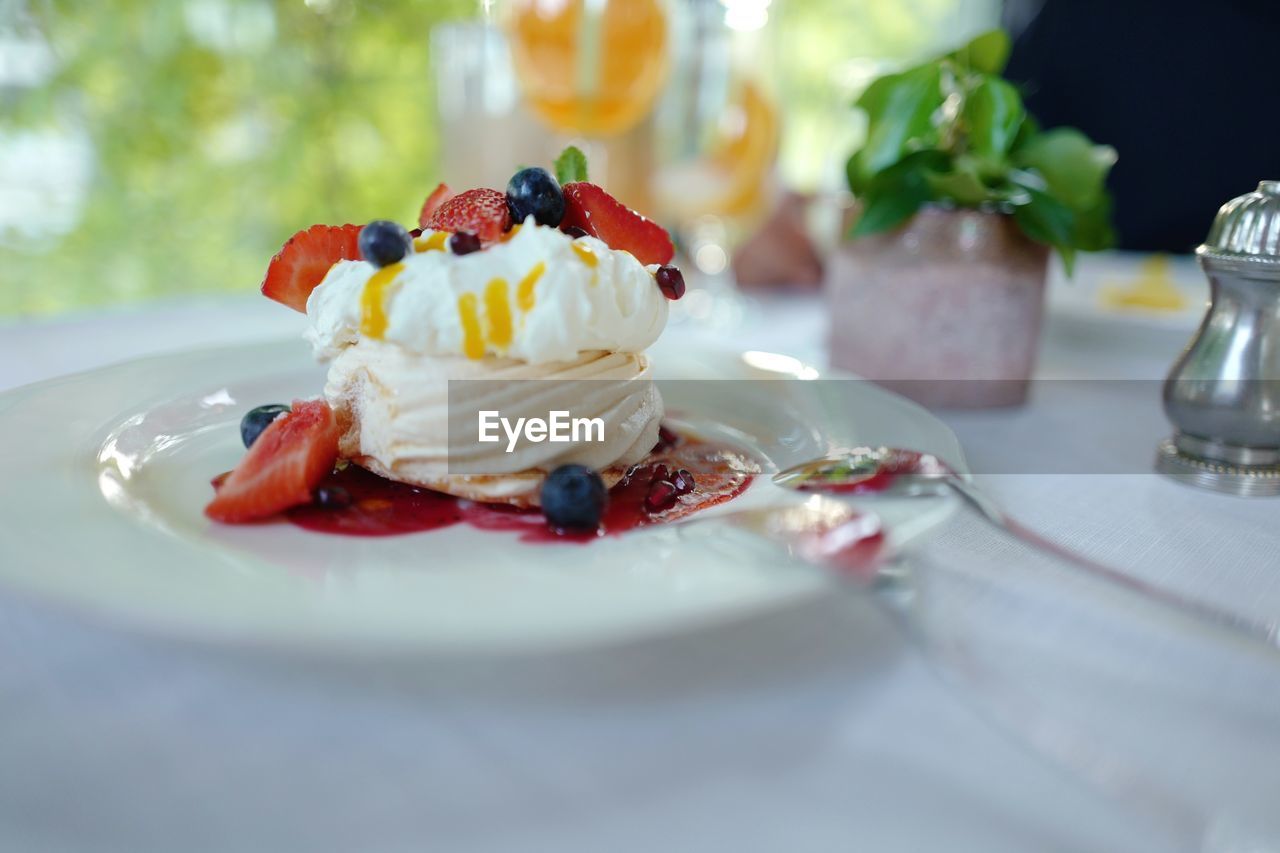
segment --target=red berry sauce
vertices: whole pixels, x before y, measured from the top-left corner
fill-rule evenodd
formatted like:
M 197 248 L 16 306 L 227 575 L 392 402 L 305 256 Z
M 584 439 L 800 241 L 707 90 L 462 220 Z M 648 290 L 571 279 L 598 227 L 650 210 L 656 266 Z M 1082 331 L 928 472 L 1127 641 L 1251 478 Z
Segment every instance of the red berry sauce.
M 290 523 L 316 532 L 361 536 L 386 536 L 427 531 L 464 523 L 478 529 L 519 532 L 522 542 L 587 541 L 605 535 L 615 535 L 639 527 L 678 520 L 706 508 L 726 502 L 744 492 L 760 469 L 754 459 L 735 447 L 676 435 L 664 427 L 662 438 L 649 457 L 609 491 L 609 500 L 599 531 L 553 531 L 539 510 L 475 502 L 381 478 L 353 464 L 333 473 L 321 484 L 321 488 L 342 488 L 351 498 L 348 506 L 324 507 L 314 504 L 290 510 L 284 515 Z M 654 489 L 665 494 L 667 484 L 680 493 L 656 503 L 648 498 Z

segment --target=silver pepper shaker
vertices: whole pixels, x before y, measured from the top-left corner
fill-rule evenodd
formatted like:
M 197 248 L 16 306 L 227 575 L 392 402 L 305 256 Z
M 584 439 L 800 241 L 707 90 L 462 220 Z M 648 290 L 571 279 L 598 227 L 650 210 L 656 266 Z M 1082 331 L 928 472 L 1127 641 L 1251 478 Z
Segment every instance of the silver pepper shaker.
M 1158 446 L 1156 470 L 1187 483 L 1240 496 L 1280 495 L 1280 181 L 1263 181 L 1256 191 L 1227 202 L 1220 208 L 1204 244 L 1195 253 L 1210 282 L 1211 298 L 1208 311 L 1196 334 L 1172 368 L 1163 390 L 1164 409 L 1177 432 Z

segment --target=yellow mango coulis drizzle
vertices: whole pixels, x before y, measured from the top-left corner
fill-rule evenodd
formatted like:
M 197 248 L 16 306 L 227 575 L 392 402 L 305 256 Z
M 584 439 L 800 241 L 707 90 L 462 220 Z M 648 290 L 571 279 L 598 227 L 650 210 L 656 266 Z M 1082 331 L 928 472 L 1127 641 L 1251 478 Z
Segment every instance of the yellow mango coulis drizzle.
M 515 237 L 519 232 L 522 226 L 521 224 L 513 224 L 511 228 L 502 235 L 500 239 L 501 242 L 505 242 Z
M 463 352 L 466 357 L 477 360 L 483 358 L 485 351 L 485 345 L 482 333 L 478 309 L 478 299 L 474 293 L 467 292 L 459 296 L 457 304 L 459 317 L 463 333 Z
M 388 323 L 386 304 L 389 291 L 397 276 L 404 268 L 404 263 L 395 263 L 380 269 L 369 278 L 362 293 L 360 333 L 369 338 L 380 339 L 384 336 Z
M 540 261 L 518 282 L 516 299 L 519 310 L 523 312 L 531 311 L 535 304 L 535 285 L 545 271 L 546 266 L 545 262 Z
M 421 236 L 414 239 L 414 248 L 417 253 L 435 250 L 444 250 L 449 236 L 448 232 L 440 231 L 434 231 L 428 236 Z
M 494 278 L 487 284 L 484 294 L 484 300 L 487 323 L 488 342 L 498 348 L 506 348 L 511 342 L 513 335 L 512 313 L 509 299 L 508 284 L 504 278 Z
M 589 267 L 594 268 L 598 265 L 598 257 L 587 247 L 574 242 L 570 246 L 583 263 Z

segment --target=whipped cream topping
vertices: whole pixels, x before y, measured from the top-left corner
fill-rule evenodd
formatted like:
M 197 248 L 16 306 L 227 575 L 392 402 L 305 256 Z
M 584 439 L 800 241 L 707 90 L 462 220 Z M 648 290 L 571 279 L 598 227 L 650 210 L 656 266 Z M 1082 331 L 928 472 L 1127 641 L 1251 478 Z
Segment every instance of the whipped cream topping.
M 308 337 L 319 359 L 330 360 L 361 339 L 394 343 L 413 353 L 431 356 L 461 356 L 475 360 L 496 356 L 536 364 L 570 362 L 589 352 L 640 353 L 657 339 L 665 325 L 669 306 L 653 278 L 654 267 L 646 268 L 635 257 L 588 236 L 574 240 L 558 229 L 537 225 L 530 219 L 509 239 L 468 255 L 455 255 L 443 248 L 444 240 L 426 233 L 416 243 L 424 250 L 409 254 L 402 263 L 381 270 L 364 261 L 339 261 L 307 300 Z

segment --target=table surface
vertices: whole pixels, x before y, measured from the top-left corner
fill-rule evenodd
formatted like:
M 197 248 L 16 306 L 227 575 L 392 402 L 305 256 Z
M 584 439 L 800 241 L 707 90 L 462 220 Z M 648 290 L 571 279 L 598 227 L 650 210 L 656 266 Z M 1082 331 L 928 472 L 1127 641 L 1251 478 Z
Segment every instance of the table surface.
M 0 590 L 0 849 L 27 850 L 618 850 L 821 850 L 1140 851 L 1169 849 L 1169 838 L 1071 774 L 1043 761 L 1003 731 L 905 648 L 897 627 L 867 602 L 836 601 L 701 635 L 523 664 L 323 666 L 163 642 L 84 622 Z M 1275 502 L 1241 500 L 1194 491 L 1148 473 L 1154 445 L 1168 430 L 1159 407 L 1158 382 L 1187 338 L 1185 331 L 1074 320 L 1051 320 L 1045 333 L 1039 376 L 1031 404 L 1018 410 L 947 414 L 982 485 L 1037 530 L 1140 577 L 1265 620 L 1280 614 L 1280 574 L 1266 571 L 1280 549 Z M 146 354 L 298 334 L 298 319 L 253 298 L 168 302 L 143 309 L 0 326 L 0 389 Z M 816 300 L 765 300 L 732 339 L 743 348 L 780 350 L 821 363 L 825 330 Z M 1007 556 L 1007 543 L 958 520 L 933 547 Z M 1051 460 L 1073 455 L 1089 459 L 1088 471 L 1057 470 Z

